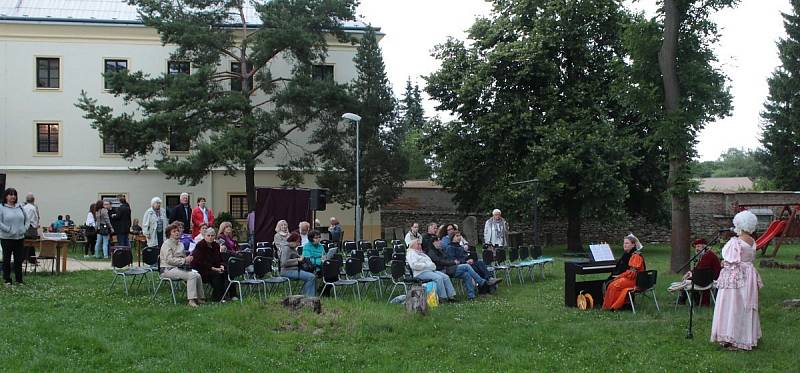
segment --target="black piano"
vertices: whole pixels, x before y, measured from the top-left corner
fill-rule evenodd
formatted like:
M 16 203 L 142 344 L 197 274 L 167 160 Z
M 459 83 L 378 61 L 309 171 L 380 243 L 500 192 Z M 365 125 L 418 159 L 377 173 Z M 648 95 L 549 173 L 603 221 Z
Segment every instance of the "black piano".
M 606 280 L 576 281 L 576 275 L 584 275 L 606 273 L 610 274 L 616 265 L 616 261 L 585 261 L 581 262 L 573 261 L 566 261 L 565 266 L 565 306 L 570 307 L 576 307 L 577 296 L 581 291 L 591 294 L 594 301 L 595 308 L 601 308 L 603 301 L 603 285 Z

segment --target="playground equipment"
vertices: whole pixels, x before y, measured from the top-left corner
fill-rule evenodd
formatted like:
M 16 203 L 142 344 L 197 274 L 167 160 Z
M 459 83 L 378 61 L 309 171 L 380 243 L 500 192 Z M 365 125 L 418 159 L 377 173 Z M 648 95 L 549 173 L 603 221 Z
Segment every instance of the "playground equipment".
M 769 257 L 774 257 L 777 253 L 784 239 L 792 237 L 800 237 L 800 205 L 782 204 L 738 204 L 734 207 L 737 212 L 754 207 L 782 207 L 781 212 L 777 215 L 777 219 L 773 220 L 769 225 L 764 233 L 760 234 L 756 240 L 756 249 L 762 251 L 762 256 Z M 767 255 L 767 249 L 772 240 L 777 238 L 776 242 L 771 254 Z

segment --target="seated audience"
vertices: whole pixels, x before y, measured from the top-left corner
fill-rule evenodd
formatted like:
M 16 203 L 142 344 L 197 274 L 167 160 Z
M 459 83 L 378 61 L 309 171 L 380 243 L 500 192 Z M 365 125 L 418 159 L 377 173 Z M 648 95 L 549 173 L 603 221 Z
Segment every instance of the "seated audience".
M 455 229 L 454 225 L 452 224 L 447 224 L 440 227 L 438 232 L 438 236 L 442 241 L 443 248 L 444 247 L 448 247 L 452 237 L 452 233 Z
M 719 259 L 715 253 L 709 248 L 703 251 L 707 246 L 707 241 L 701 238 L 694 241 L 693 244 L 695 249 L 695 253 L 700 255 L 693 271 L 687 271 L 684 275 L 681 281 L 672 283 L 668 289 L 671 292 L 680 291 L 678 302 L 680 304 L 685 304 L 687 298 L 685 290 L 690 290 L 693 284 L 692 279 L 693 272 L 704 271 L 711 271 L 711 280 L 717 280 L 722 267 Z M 705 290 L 702 297 L 700 292 L 692 291 L 692 298 L 695 303 L 702 298 L 702 305 L 710 305 L 710 295 L 709 290 Z
M 459 278 L 463 280 L 467 293 L 467 297 L 470 301 L 475 298 L 475 284 L 477 283 L 482 292 L 488 291 L 488 287 L 497 284 L 500 280 L 493 278 L 487 280 L 477 274 L 470 264 L 466 263 L 457 263 L 457 261 L 449 258 L 442 249 L 441 242 L 438 238 L 434 238 L 433 244 L 431 249 L 425 252 L 436 265 L 436 270 L 445 273 L 449 276 Z
M 178 279 L 186 281 L 188 304 L 192 307 L 198 307 L 198 304 L 204 303 L 204 292 L 201 275 L 197 272 L 191 270 L 193 257 L 185 254 L 183 245 L 179 240 L 183 230 L 181 225 L 172 223 L 165 228 L 169 238 L 164 242 L 160 250 L 160 265 L 162 270 L 161 277 L 173 279 Z
M 448 300 L 455 303 L 455 290 L 448 275 L 442 272 L 436 271 L 436 266 L 431 259 L 423 252 L 420 240 L 412 240 L 406 253 L 406 260 L 412 271 L 414 277 L 426 281 L 435 281 L 437 294 L 441 302 Z
M 205 235 L 205 230 L 209 228 L 207 224 L 205 223 L 201 223 L 199 227 L 198 233 L 193 239 L 195 243 L 198 243 L 204 239 Z
M 321 268 L 321 264 L 323 259 L 324 249 L 320 243 L 321 239 L 321 235 L 319 231 L 313 230 L 308 233 L 308 241 L 303 246 L 303 250 L 302 252 L 304 257 L 309 259 L 312 264 L 318 268 Z
M 196 245 L 192 254 L 192 268 L 196 270 L 200 273 L 203 282 L 211 284 L 212 288 L 212 299 L 217 302 L 221 301 L 226 288 L 228 284 L 225 262 L 220 252 L 220 245 L 215 241 L 216 233 L 213 228 L 205 228 L 202 232 L 201 236 L 203 237 Z M 235 294 L 236 289 L 232 288 L 228 295 Z
M 218 242 L 220 243 L 221 252 L 230 254 L 234 254 L 240 251 L 237 239 L 234 235 L 231 223 L 226 221 L 220 224 L 220 230 L 218 238 Z
M 462 236 L 459 231 L 456 230 L 451 233 L 451 241 L 448 246 L 444 246 L 444 240 L 442 241 L 442 245 L 449 260 L 453 260 L 457 264 L 465 263 L 471 266 L 480 277 L 487 279 L 490 277 L 486 264 L 482 261 L 478 260 L 469 259 L 467 251 L 460 243 Z
M 143 234 L 143 229 L 138 218 L 134 218 L 130 229 L 130 233 L 134 235 L 139 235 Z
M 76 226 L 73 220 L 71 219 L 70 215 L 65 215 L 65 220 L 64 218 L 65 226 L 70 227 Z
M 281 220 L 277 222 L 275 230 L 276 232 L 274 236 L 273 243 L 274 247 L 279 248 L 285 247 L 287 243 L 287 239 L 290 234 L 286 220 Z
M 627 270 L 616 276 L 608 285 L 605 291 L 603 303 L 603 309 L 613 310 L 617 310 L 623 307 L 626 303 L 628 291 L 635 289 L 637 275 L 646 269 L 643 256 L 639 252 L 643 246 L 634 235 L 631 234 L 625 237 L 623 244 L 623 248 L 626 253 L 630 253 L 630 257 Z
M 310 238 L 309 237 L 309 233 L 311 229 L 310 226 L 311 225 L 307 222 L 303 221 L 299 223 L 299 224 L 297 232 L 301 235 L 302 241 L 302 245 L 304 245 L 309 242 Z
M 439 238 L 437 234 L 438 226 L 436 223 L 432 222 L 428 224 L 426 233 L 422 234 L 421 242 L 423 248 L 426 252 L 432 248 L 434 240 Z
M 64 220 L 62 215 L 58 215 L 56 220 L 52 223 L 50 228 L 52 232 L 61 232 L 65 224 Z
M 304 281 L 303 290 L 303 294 L 307 296 L 316 296 L 316 277 L 313 273 L 307 272 L 301 269 L 301 263 L 305 260 L 303 256 L 299 255 L 296 249 L 301 244 L 301 236 L 297 233 L 292 233 L 286 240 L 287 244 L 279 248 L 280 254 L 281 275 L 290 279 Z

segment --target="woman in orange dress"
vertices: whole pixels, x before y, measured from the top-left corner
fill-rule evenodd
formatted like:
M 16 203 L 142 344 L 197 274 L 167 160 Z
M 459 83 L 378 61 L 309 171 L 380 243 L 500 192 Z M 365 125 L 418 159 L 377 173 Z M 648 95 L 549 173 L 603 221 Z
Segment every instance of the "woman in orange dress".
M 628 263 L 628 269 L 616 277 L 608 286 L 604 295 L 603 305 L 603 309 L 612 310 L 616 310 L 622 308 L 626 303 L 628 291 L 636 288 L 636 278 L 638 273 L 645 270 L 645 263 L 643 258 L 639 251 L 643 246 L 634 235 L 630 234 L 624 238 L 623 248 L 626 253 L 631 253 Z

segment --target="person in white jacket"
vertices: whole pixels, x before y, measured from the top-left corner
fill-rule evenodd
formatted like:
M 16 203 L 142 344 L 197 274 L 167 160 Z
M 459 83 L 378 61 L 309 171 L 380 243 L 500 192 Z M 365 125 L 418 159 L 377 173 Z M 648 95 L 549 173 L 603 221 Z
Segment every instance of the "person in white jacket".
M 496 247 L 503 247 L 508 246 L 508 233 L 509 227 L 507 221 L 502 216 L 500 209 L 494 209 L 492 213 L 492 217 L 485 222 L 484 235 L 484 243 Z
M 436 285 L 436 290 L 440 301 L 448 300 L 455 303 L 455 297 L 456 293 L 449 276 L 442 272 L 436 271 L 436 266 L 430 258 L 423 252 L 420 240 L 412 240 L 406 254 L 406 260 L 412 271 L 414 277 L 423 280 L 427 280 L 434 281 Z

